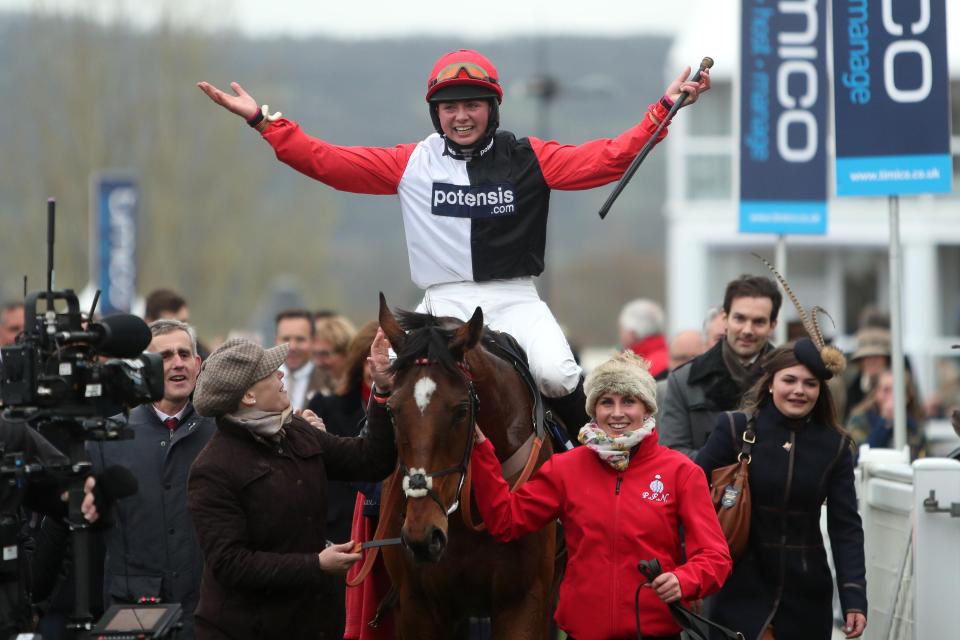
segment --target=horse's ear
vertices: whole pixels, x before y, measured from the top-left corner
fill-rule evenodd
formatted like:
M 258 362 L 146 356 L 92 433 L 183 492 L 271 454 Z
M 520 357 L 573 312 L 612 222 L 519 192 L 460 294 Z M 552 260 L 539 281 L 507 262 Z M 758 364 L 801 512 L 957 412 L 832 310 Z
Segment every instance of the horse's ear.
M 484 325 L 483 320 L 483 314 L 481 308 L 478 306 L 470 320 L 462 327 L 457 330 L 450 345 L 451 351 L 461 356 L 477 345 L 483 332 Z
M 406 335 L 388 306 L 384 294 L 380 291 L 379 298 L 379 325 L 389 340 L 392 347 L 396 352 L 401 347 Z

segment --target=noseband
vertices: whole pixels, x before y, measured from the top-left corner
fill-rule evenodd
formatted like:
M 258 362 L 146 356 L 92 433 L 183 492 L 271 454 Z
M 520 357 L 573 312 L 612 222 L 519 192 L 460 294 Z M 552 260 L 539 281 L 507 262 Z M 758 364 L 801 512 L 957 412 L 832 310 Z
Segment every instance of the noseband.
M 403 461 L 398 460 L 403 491 L 407 498 L 415 498 L 430 497 L 448 517 L 456 511 L 460 505 L 461 493 L 467 474 L 467 470 L 475 440 L 476 415 L 479 409 L 479 399 L 475 390 L 471 374 L 465 362 L 461 361 L 456 364 L 462 373 L 461 377 L 467 389 L 469 401 L 469 415 L 467 437 L 464 454 L 459 464 L 434 472 L 429 472 L 423 468 L 408 468 Z M 433 489 L 433 479 L 453 474 L 461 474 L 454 502 L 450 507 L 445 507 L 440 498 Z M 419 366 L 428 366 L 437 363 L 426 358 L 419 358 L 413 363 Z M 395 418 L 388 404 L 387 409 L 391 422 L 395 426 Z

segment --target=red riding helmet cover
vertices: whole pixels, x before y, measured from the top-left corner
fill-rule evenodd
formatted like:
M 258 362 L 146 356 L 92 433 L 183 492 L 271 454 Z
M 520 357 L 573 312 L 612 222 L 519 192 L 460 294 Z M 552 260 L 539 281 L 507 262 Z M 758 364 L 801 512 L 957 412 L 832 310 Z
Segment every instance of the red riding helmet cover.
M 495 97 L 498 103 L 502 102 L 503 92 L 499 82 L 499 75 L 496 68 L 489 59 L 474 50 L 461 49 L 443 55 L 434 64 L 427 82 L 426 102 L 430 102 L 487 97 Z

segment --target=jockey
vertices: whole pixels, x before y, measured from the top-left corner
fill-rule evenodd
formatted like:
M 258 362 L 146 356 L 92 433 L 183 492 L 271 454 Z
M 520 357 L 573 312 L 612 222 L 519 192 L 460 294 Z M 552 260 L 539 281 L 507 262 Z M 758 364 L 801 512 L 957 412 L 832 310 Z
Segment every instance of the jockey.
M 579 190 L 600 186 L 619 179 L 683 91 L 689 105 L 711 86 L 707 71 L 698 82 L 688 82 L 689 68 L 671 82 L 662 99 L 650 105 L 638 124 L 615 138 L 595 140 L 576 146 L 530 137 L 517 139 L 512 133 L 499 130 L 499 108 L 504 95 L 498 71 L 489 59 L 474 50 L 460 49 L 441 56 L 432 67 L 426 86 L 426 99 L 435 132 L 419 142 L 387 148 L 337 146 L 305 134 L 296 123 L 269 112 L 236 83 L 230 83 L 235 95 L 230 95 L 203 81 L 197 85 L 215 102 L 246 119 L 274 149 L 278 159 L 301 172 L 339 190 L 371 194 L 396 194 L 400 200 L 412 279 L 425 293 L 417 311 L 467 320 L 479 305 L 490 328 L 512 334 L 526 351 L 534 378 L 573 438 L 587 420 L 580 368 L 554 316 L 538 294 L 532 278 L 543 272 L 549 195 L 552 189 Z

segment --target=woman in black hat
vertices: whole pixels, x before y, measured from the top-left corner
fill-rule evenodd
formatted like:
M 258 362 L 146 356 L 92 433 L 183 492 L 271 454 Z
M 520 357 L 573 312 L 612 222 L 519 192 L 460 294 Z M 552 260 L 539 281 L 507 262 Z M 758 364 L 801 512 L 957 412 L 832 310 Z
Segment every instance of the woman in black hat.
M 825 381 L 844 370 L 844 358 L 834 347 L 825 346 L 816 331 L 817 342 L 806 337 L 773 350 L 762 360 L 763 375 L 747 395 L 741 412 L 722 415 L 696 460 L 710 478 L 713 469 L 735 462 L 747 423 L 752 421 L 755 435 L 749 472 L 752 507 L 749 545 L 724 586 L 711 602 L 711 619 L 742 632 L 746 638 L 761 640 L 830 640 L 832 631 L 832 583 L 819 523 L 822 504 L 827 503 L 827 520 L 847 638 L 860 637 L 865 627 L 867 610 L 863 532 L 855 494 L 851 440 L 839 424 L 831 392 Z

